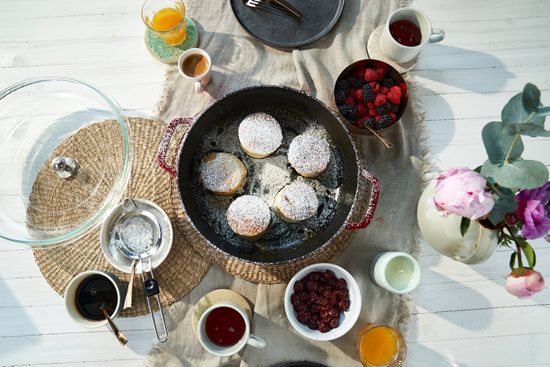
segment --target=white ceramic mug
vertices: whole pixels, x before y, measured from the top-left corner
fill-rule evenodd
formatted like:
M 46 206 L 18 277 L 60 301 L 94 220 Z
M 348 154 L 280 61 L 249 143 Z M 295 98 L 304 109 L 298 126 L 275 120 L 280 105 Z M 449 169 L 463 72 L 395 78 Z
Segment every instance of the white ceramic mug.
M 382 252 L 373 258 L 371 262 L 370 271 L 372 277 L 375 283 L 393 293 L 402 294 L 410 292 L 416 288 L 420 280 L 420 268 L 417 261 L 409 254 L 404 252 Z
M 205 50 L 198 48 L 191 48 L 181 54 L 178 60 L 178 69 L 181 76 L 193 82 L 196 93 L 202 93 L 204 87 L 211 81 L 211 70 L 212 64 L 210 56 Z
M 210 353 L 219 356 L 227 356 L 232 355 L 240 351 L 246 344 L 258 348 L 263 348 L 267 345 L 264 340 L 250 333 L 250 321 L 246 311 L 236 304 L 219 302 L 209 308 L 199 317 L 197 332 L 199 341 L 205 350 Z M 218 310 L 225 307 L 229 308 L 237 312 L 236 317 L 241 317 L 244 324 L 244 330 L 242 334 L 234 344 L 223 346 L 213 342 L 207 334 L 206 327 L 207 321 L 211 316 L 213 311 Z
M 405 7 L 396 10 L 390 15 L 385 25 L 379 41 L 379 45 L 381 53 L 391 60 L 398 63 L 405 63 L 415 58 L 427 43 L 434 43 L 442 41 L 445 37 L 444 31 L 440 29 L 432 28 L 429 18 L 422 12 L 416 9 L 409 7 Z M 394 39 L 390 32 L 390 25 L 399 20 L 408 20 L 419 27 L 421 35 L 420 43 L 416 46 L 407 46 L 403 45 Z
M 107 324 L 109 322 L 105 319 L 99 320 L 93 320 L 84 316 L 78 309 L 76 303 L 76 297 L 79 286 L 84 283 L 86 279 L 94 275 L 100 275 L 106 278 L 113 284 L 117 294 L 117 300 L 115 310 L 107 310 L 111 319 L 115 318 L 122 309 L 124 300 L 124 295 L 125 293 L 123 285 L 117 277 L 109 273 L 97 270 L 89 270 L 79 274 L 72 279 L 67 286 L 64 295 L 64 300 L 66 309 L 70 318 L 82 327 L 91 328 L 96 328 Z

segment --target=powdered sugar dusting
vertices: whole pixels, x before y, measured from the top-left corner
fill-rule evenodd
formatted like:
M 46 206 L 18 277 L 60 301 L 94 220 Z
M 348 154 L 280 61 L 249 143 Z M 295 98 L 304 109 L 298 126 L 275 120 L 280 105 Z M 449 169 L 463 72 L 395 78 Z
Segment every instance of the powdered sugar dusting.
M 224 193 L 236 191 L 242 183 L 246 175 L 246 170 L 244 166 L 236 157 L 226 153 L 212 153 L 203 158 L 200 170 L 201 178 L 206 189 L 216 193 Z
M 277 196 L 276 205 L 279 211 L 286 217 L 294 221 L 302 221 L 314 215 L 317 210 L 319 203 L 314 189 L 308 184 L 300 182 L 295 182 L 284 187 Z
M 325 139 L 317 137 L 313 135 L 306 134 L 302 134 L 293 139 L 290 145 L 288 153 L 288 159 L 293 168 L 300 174 L 307 176 L 316 176 L 325 170 L 330 160 L 330 150 L 329 145 Z
M 265 231 L 269 225 L 271 218 L 271 213 L 269 208 L 263 200 L 256 196 L 248 195 L 244 195 L 234 200 L 229 207 L 227 211 L 227 217 L 228 223 L 232 230 L 238 234 L 245 236 L 255 236 Z
M 201 158 L 212 152 L 226 152 L 239 158 L 247 168 L 248 174 L 245 185 L 242 190 L 243 195 L 255 195 L 272 207 L 276 193 L 293 182 L 307 183 L 315 190 L 319 204 L 314 215 L 303 221 L 296 223 L 285 222 L 271 210 L 271 221 L 265 234 L 259 239 L 252 241 L 236 235 L 227 222 L 226 213 L 234 198 L 213 195 L 205 190 L 198 174 L 192 175 L 192 190 L 193 198 L 202 212 L 204 222 L 227 244 L 243 252 L 282 252 L 296 248 L 329 225 L 336 211 L 340 188 L 344 176 L 342 155 L 332 142 L 328 133 L 318 122 L 308 117 L 302 112 L 286 108 L 266 107 L 260 111 L 256 110 L 242 110 L 226 116 L 203 137 L 202 143 L 193 157 L 193 172 L 199 172 Z M 254 112 L 263 112 L 274 117 L 281 126 L 283 137 L 281 145 L 272 155 L 261 159 L 252 158 L 242 151 L 238 135 L 239 126 L 242 120 Z M 306 134 L 326 140 L 330 147 L 330 159 L 326 170 L 320 175 L 314 178 L 306 178 L 299 175 L 291 167 L 287 157 L 289 144 L 299 134 Z
M 239 125 L 238 134 L 240 142 L 243 148 L 252 153 L 258 155 L 266 156 L 272 154 L 281 144 L 283 137 L 280 125 L 274 117 L 268 114 L 259 112 L 247 116 Z

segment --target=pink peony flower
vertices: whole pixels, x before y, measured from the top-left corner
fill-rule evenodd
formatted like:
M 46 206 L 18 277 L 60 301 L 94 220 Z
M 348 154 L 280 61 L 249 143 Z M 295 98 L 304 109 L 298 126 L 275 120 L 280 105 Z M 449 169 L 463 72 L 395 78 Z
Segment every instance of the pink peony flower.
M 436 184 L 434 202 L 437 209 L 444 217 L 449 214 L 454 214 L 474 220 L 484 216 L 490 212 L 494 205 L 494 201 L 491 193 L 486 190 L 486 180 L 478 173 L 468 168 L 453 168 L 439 175 L 436 179 Z
M 524 190 L 521 191 L 514 197 L 518 203 L 516 214 L 523 223 L 521 231 L 522 236 L 527 239 L 535 239 L 543 237 L 548 241 L 550 238 L 549 234 L 550 228 L 550 180 L 544 185 L 536 189 Z
M 506 290 L 513 295 L 519 298 L 527 298 L 540 291 L 544 288 L 545 284 L 542 275 L 537 271 L 525 268 L 519 268 L 521 269 L 516 269 L 509 274 L 506 280 L 505 285 Z

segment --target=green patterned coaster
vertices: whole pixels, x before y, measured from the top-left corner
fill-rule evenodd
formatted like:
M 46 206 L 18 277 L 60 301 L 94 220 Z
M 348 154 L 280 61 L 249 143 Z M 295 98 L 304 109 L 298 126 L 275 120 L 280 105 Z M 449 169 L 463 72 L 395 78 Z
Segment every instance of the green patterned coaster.
M 185 40 L 182 44 L 175 46 L 168 45 L 157 35 L 149 29 L 146 29 L 145 34 L 145 43 L 148 50 L 154 58 L 163 63 L 170 64 L 176 64 L 180 55 L 186 50 L 197 46 L 199 35 L 198 30 L 194 22 L 191 18 L 186 17 L 186 27 L 187 35 Z

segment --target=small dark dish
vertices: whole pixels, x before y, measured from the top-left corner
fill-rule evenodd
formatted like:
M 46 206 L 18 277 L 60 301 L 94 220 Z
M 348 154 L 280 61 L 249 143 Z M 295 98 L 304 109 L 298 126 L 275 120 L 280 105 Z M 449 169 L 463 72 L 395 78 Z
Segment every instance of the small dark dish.
M 343 119 L 350 124 L 361 129 L 383 130 L 392 126 L 402 117 L 408 102 L 408 88 L 402 76 L 391 66 L 383 61 L 372 59 L 363 59 L 355 62 L 345 68 L 340 74 L 336 81 L 333 93 L 336 105 Z

